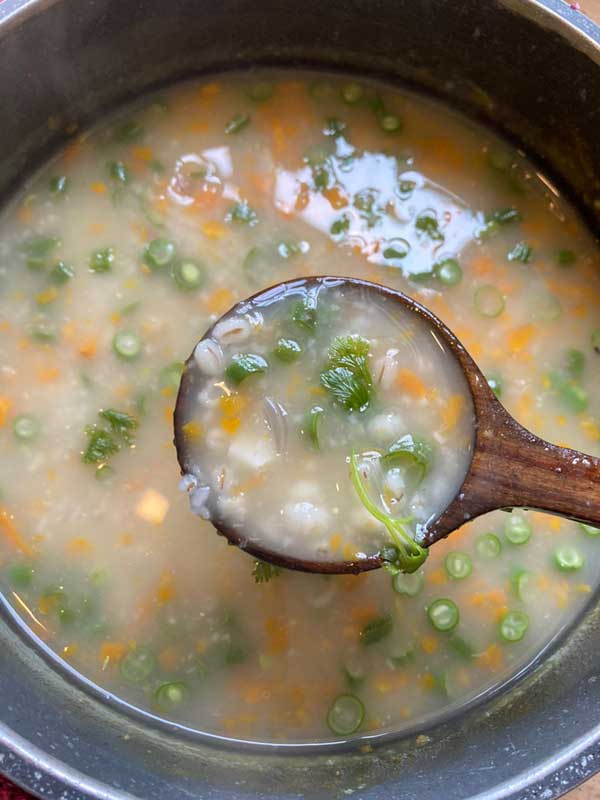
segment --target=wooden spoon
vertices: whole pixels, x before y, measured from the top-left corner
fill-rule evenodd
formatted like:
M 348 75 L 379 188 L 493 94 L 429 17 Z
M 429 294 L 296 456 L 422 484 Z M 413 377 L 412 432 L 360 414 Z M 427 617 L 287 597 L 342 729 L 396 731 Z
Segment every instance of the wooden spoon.
M 457 337 L 430 311 L 406 295 L 387 287 L 352 278 L 310 277 L 281 283 L 260 292 L 235 306 L 223 315 L 222 319 L 268 292 L 326 281 L 340 281 L 360 287 L 362 291 L 391 298 L 426 321 L 445 345 L 448 357 L 454 357 L 462 369 L 472 397 L 475 419 L 473 456 L 465 480 L 451 503 L 425 530 L 419 543 L 427 548 L 469 521 L 492 510 L 520 507 L 551 513 L 600 528 L 600 459 L 544 441 L 526 429 L 509 414 L 491 390 L 486 379 Z M 247 542 L 240 531 L 232 528 L 225 519 L 210 518 L 214 526 L 234 544 L 260 559 L 287 568 L 320 573 L 357 573 L 382 566 L 383 559 L 377 554 L 360 561 L 321 562 L 300 559 Z M 189 473 L 192 468 L 181 428 L 185 419 L 184 409 L 196 394 L 191 370 L 186 369 L 182 378 L 175 411 L 175 444 L 182 473 Z M 185 366 L 193 364 L 193 353 Z M 203 338 L 211 336 L 212 326 Z

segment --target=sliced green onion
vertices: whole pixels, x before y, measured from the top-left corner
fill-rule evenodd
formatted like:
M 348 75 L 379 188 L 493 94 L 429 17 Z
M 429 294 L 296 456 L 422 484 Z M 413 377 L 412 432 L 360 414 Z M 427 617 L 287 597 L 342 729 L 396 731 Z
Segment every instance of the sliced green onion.
M 60 246 L 62 242 L 58 237 L 50 236 L 36 236 L 27 240 L 20 245 L 20 248 L 26 257 L 26 263 L 28 267 L 33 270 L 38 270 L 43 269 L 48 258 L 54 249 Z
M 386 261 L 390 262 L 390 266 L 401 266 L 398 262 L 405 258 L 409 253 L 411 249 L 410 243 L 405 239 L 401 237 L 395 237 L 388 240 L 382 254 Z
M 315 330 L 317 323 L 317 302 L 315 297 L 308 296 L 294 305 L 292 315 L 292 320 L 298 325 L 310 332 Z
M 63 261 L 58 261 L 50 272 L 50 279 L 54 284 L 61 285 L 66 283 L 74 277 L 75 271 Z
M 497 317 L 504 311 L 505 305 L 505 301 L 503 295 L 495 286 L 489 285 L 484 285 L 477 289 L 474 296 L 474 305 L 479 314 L 488 318 L 493 318 Z
M 574 378 L 579 378 L 584 373 L 586 358 L 583 352 L 574 348 L 570 348 L 565 352 L 564 361 L 566 371 Z
M 461 637 L 457 636 L 456 634 L 452 634 L 447 641 L 449 648 L 457 655 L 463 659 L 468 660 L 472 660 L 475 656 L 474 648 L 466 641 Z
M 362 645 L 367 646 L 377 643 L 388 637 L 391 633 L 393 629 L 393 619 L 390 613 L 382 616 L 373 618 L 366 623 L 363 628 L 360 635 L 360 640 Z
M 261 374 L 267 370 L 269 365 L 265 358 L 259 355 L 249 353 L 236 355 L 225 370 L 225 377 L 236 385 L 238 385 L 252 375 Z
M 159 376 L 159 384 L 161 389 L 176 390 L 178 389 L 185 366 L 183 362 L 174 362 L 161 369 Z
M 90 258 L 89 267 L 92 272 L 101 273 L 110 271 L 114 265 L 115 255 L 113 248 L 109 247 L 99 249 L 93 252 Z
M 247 92 L 249 98 L 255 102 L 263 102 L 270 99 L 273 93 L 273 84 L 268 81 L 257 81 L 249 86 Z
M 478 537 L 475 545 L 477 554 L 480 558 L 491 559 L 498 557 L 500 555 L 502 548 L 501 542 L 498 536 L 493 533 L 486 533 Z
M 137 684 L 145 683 L 155 670 L 156 664 L 155 657 L 149 649 L 143 647 L 139 647 L 127 652 L 120 662 L 120 671 L 122 676 L 127 682 Z
M 449 578 L 456 580 L 461 580 L 469 576 L 472 571 L 472 562 L 470 557 L 465 553 L 453 551 L 446 555 L 444 563 L 445 569 Z
M 50 190 L 52 194 L 61 196 L 67 193 L 69 182 L 69 178 L 63 175 L 61 176 L 54 176 L 50 181 Z
M 514 545 L 522 545 L 528 542 L 532 533 L 532 526 L 521 515 L 512 514 L 505 523 L 504 534 L 507 541 Z
M 23 564 L 15 564 L 11 566 L 8 573 L 11 584 L 21 589 L 29 587 L 32 584 L 35 573 L 34 569 L 31 565 L 22 563 Z
M 246 200 L 241 200 L 232 206 L 226 218 L 227 221 L 232 221 L 238 223 L 246 224 L 252 227 L 257 224 L 258 220 L 257 214 Z
M 40 320 L 31 327 L 30 334 L 33 339 L 42 343 L 47 344 L 55 341 L 57 337 L 55 328 L 52 323 L 45 320 Z
M 350 105 L 354 105 L 360 102 L 365 94 L 363 88 L 360 84 L 354 83 L 346 83 L 341 88 L 341 96 L 344 102 Z
M 503 387 L 503 381 L 501 377 L 497 375 L 487 377 L 487 381 L 489 386 L 492 391 L 497 398 L 500 399 L 502 395 Z
M 113 180 L 123 185 L 128 183 L 130 177 L 128 169 L 124 163 L 120 161 L 109 161 L 106 166 L 109 176 Z
M 190 695 L 189 687 L 182 682 L 171 682 L 160 685 L 155 692 L 155 699 L 157 704 L 161 709 L 166 710 L 177 708 L 189 699 Z
M 146 247 L 144 251 L 144 263 L 152 269 L 156 270 L 164 268 L 170 265 L 174 260 L 176 253 L 176 248 L 174 243 L 168 239 L 158 238 L 151 241 Z
M 143 129 L 139 123 L 135 120 L 130 120 L 120 126 L 115 133 L 115 138 L 121 141 L 128 142 L 138 139 L 143 134 Z
M 582 530 L 586 535 L 594 537 L 595 536 L 600 536 L 600 528 L 594 527 L 583 523 L 579 523 L 579 525 Z
M 392 645 L 389 651 L 389 654 L 386 659 L 386 665 L 395 670 L 403 667 L 415 658 L 415 646 L 411 643 L 400 642 Z
M 26 414 L 21 414 L 16 417 L 13 423 L 13 432 L 15 437 L 19 440 L 24 442 L 29 441 L 33 441 L 40 434 L 40 423 L 34 416 Z
M 313 445 L 318 449 L 320 449 L 320 426 L 324 413 L 324 409 L 318 405 L 314 405 L 307 414 L 304 421 L 304 429 Z
M 137 334 L 131 331 L 120 331 L 115 334 L 112 344 L 113 349 L 117 356 L 125 360 L 134 360 L 142 353 L 142 340 Z
M 509 261 L 516 261 L 525 264 L 529 263 L 532 260 L 533 254 L 532 248 L 524 242 L 518 242 L 508 253 L 507 257 Z
M 387 453 L 381 457 L 381 466 L 386 470 L 400 468 L 404 470 L 407 478 L 416 485 L 420 484 L 428 472 L 432 457 L 432 449 L 430 444 L 424 440 L 406 433 L 400 440 L 391 445 Z
M 556 259 L 559 265 L 564 266 L 570 266 L 576 262 L 577 258 L 576 254 L 573 250 L 563 249 L 558 251 L 556 255 Z
M 398 573 L 392 577 L 392 586 L 394 591 L 400 595 L 411 597 L 417 596 L 422 590 L 424 585 L 424 573 L 421 571 L 412 573 Z
M 302 349 L 299 343 L 295 339 L 281 338 L 280 337 L 273 352 L 276 357 L 285 363 L 291 363 L 297 360 L 302 353 Z
M 461 267 L 457 260 L 453 258 L 446 258 L 441 261 L 436 263 L 433 270 L 436 278 L 445 286 L 454 286 L 460 283 L 463 276 L 463 272 Z
M 460 616 L 458 607 L 452 600 L 444 598 L 440 598 L 431 603 L 427 610 L 428 617 L 433 627 L 440 632 L 444 632 L 452 630 L 457 626 Z
M 517 642 L 522 640 L 529 626 L 529 618 L 523 611 L 509 611 L 501 620 L 499 626 L 500 637 L 507 642 Z
M 554 561 L 559 570 L 567 572 L 576 571 L 582 568 L 585 561 L 583 555 L 574 547 L 567 544 L 556 549 L 554 556 Z
M 386 133 L 397 133 L 402 127 L 402 121 L 400 117 L 394 114 L 389 113 L 385 113 L 379 116 L 379 127 Z
M 172 272 L 172 276 L 174 281 L 179 288 L 185 291 L 191 291 L 199 288 L 205 283 L 205 275 L 204 268 L 197 262 L 187 260 L 177 263 Z
M 538 595 L 536 589 L 534 576 L 530 571 L 520 568 L 516 568 L 511 575 L 511 583 L 518 599 L 525 603 L 531 603 L 535 601 Z
M 237 134 L 243 130 L 250 122 L 250 116 L 246 114 L 237 114 L 226 124 L 225 129 L 225 133 L 229 135 Z
M 364 719 L 365 713 L 365 709 L 363 704 L 355 695 L 344 694 L 336 697 L 327 715 L 327 723 L 330 729 L 335 735 L 342 736 L 350 735 L 356 732 L 360 727 Z

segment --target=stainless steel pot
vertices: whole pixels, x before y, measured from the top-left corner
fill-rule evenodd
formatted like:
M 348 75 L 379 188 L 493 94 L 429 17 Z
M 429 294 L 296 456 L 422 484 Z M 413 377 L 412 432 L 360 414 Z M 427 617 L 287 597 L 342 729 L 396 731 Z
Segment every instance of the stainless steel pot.
M 85 124 L 143 91 L 191 74 L 257 64 L 312 66 L 349 70 L 422 87 L 496 126 L 538 157 L 539 163 L 576 201 L 592 227 L 600 220 L 600 29 L 559 0 L 303 0 L 118 0 L 6 0 L 0 6 L 0 191 L 4 196 L 62 142 L 66 127 Z M 579 624 L 561 635 L 532 666 L 501 692 L 482 697 L 461 713 L 428 730 L 344 748 L 234 746 L 149 718 L 75 677 L 25 631 L 4 602 L 0 618 L 0 770 L 43 798 L 61 798 L 251 800 L 268 797 L 330 800 L 334 798 L 442 800 L 509 798 L 551 800 L 600 769 L 600 616 L 595 597 Z

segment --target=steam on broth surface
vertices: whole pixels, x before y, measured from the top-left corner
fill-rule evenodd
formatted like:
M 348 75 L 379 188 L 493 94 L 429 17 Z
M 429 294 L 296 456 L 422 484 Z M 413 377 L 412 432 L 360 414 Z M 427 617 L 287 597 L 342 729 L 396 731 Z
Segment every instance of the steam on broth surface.
M 297 281 L 264 292 L 226 314 L 197 346 L 186 365 L 176 420 L 180 464 L 186 472 L 182 484 L 189 491 L 192 511 L 234 532 L 244 548 L 261 547 L 285 557 L 321 562 L 361 562 L 397 546 L 401 553 L 415 551 L 414 543 L 427 523 L 438 516 L 457 494 L 470 465 L 474 435 L 474 412 L 468 384 L 453 354 L 444 347 L 431 324 L 387 294 L 348 281 L 318 278 L 312 281 Z M 244 415 L 240 425 L 223 429 L 222 423 L 233 401 Z M 420 558 L 403 566 L 413 572 L 428 555 L 423 551 Z
M 539 513 L 497 512 L 471 523 L 434 548 L 423 569 L 411 575 L 320 576 L 278 571 L 232 548 L 188 508 L 172 443 L 172 412 L 184 360 L 210 325 L 236 302 L 270 284 L 304 275 L 328 274 L 363 278 L 402 290 L 432 309 L 464 342 L 512 414 L 541 436 L 600 456 L 599 281 L 596 245 L 568 206 L 527 161 L 483 129 L 427 101 L 389 88 L 324 76 L 269 74 L 225 77 L 175 88 L 74 140 L 5 213 L 0 234 L 0 581 L 5 596 L 36 634 L 77 670 L 131 703 L 205 731 L 253 740 L 294 742 L 406 729 L 425 723 L 510 678 L 575 617 L 597 584 L 599 532 Z M 230 444 L 250 422 L 237 388 L 225 387 L 210 432 Z M 376 409 L 361 416 L 374 438 L 363 445 L 384 452 L 396 434 L 377 443 Z M 408 376 L 403 390 L 414 399 L 406 414 L 416 413 L 424 388 Z M 333 408 L 324 395 L 305 403 Z M 289 491 L 284 474 L 276 485 Z

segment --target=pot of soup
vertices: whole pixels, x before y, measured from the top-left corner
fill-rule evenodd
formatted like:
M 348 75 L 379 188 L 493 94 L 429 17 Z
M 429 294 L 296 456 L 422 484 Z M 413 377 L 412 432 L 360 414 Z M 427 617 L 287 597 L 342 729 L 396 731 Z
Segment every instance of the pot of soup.
M 267 564 L 216 537 L 199 496 L 191 514 L 173 442 L 173 414 L 185 361 L 209 328 L 214 342 L 195 349 L 206 410 L 183 420 L 187 445 L 204 444 L 210 470 L 226 454 L 232 469 L 214 478 L 233 518 L 251 495 L 260 498 L 258 526 L 301 558 L 303 537 L 311 537 L 321 558 L 352 560 L 384 535 L 364 496 L 355 446 L 387 466 L 380 495 L 392 510 L 409 487 L 418 494 L 410 514 L 446 504 L 468 468 L 471 442 L 459 376 L 389 308 L 356 293 L 342 303 L 334 290 L 317 312 L 308 292 L 269 320 L 269 341 L 247 319 L 216 321 L 239 301 L 275 283 L 324 274 L 365 280 L 407 293 L 443 320 L 469 349 L 495 393 L 522 424 L 549 440 L 600 456 L 600 278 L 596 232 L 600 210 L 600 145 L 597 138 L 598 28 L 559 1 L 438 2 L 233 2 L 61 0 L 5 1 L 0 8 L 0 80 L 3 102 L 0 243 L 0 693 L 0 770 L 42 798 L 383 798 L 554 798 L 594 772 L 599 754 L 598 589 L 600 530 L 524 509 L 492 512 L 431 547 L 428 560 L 410 574 L 380 569 L 358 575 L 311 575 Z M 284 440 L 291 471 L 273 461 Z

